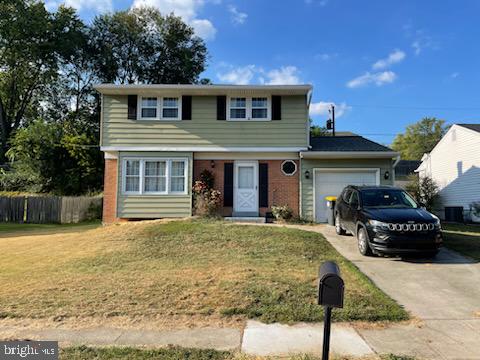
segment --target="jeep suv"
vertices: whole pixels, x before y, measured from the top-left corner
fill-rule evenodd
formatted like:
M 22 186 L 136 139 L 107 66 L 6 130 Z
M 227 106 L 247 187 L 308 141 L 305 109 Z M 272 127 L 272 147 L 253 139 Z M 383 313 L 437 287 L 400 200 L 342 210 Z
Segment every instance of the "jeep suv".
M 340 235 L 350 232 L 357 237 L 360 254 L 367 256 L 374 254 L 387 254 L 398 255 L 419 254 L 433 258 L 442 244 L 441 224 L 439 218 L 424 209 L 406 192 L 399 188 L 383 186 L 347 186 L 337 200 L 334 211 L 336 232 Z

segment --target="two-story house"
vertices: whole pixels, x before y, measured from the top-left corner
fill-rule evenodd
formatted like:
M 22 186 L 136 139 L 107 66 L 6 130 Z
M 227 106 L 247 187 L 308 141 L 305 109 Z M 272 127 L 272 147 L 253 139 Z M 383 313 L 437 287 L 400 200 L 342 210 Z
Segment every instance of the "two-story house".
M 101 125 L 101 150 L 105 153 L 104 223 L 124 219 L 144 219 L 192 216 L 192 184 L 204 169 L 211 171 L 215 178 L 215 188 L 221 191 L 223 206 L 221 212 L 224 216 L 249 217 L 265 216 L 273 205 L 289 205 L 296 216 L 322 221 L 326 220 L 325 195 L 337 195 L 346 184 L 391 184 L 393 180 L 393 164 L 398 155 L 390 149 L 359 136 L 325 137 L 310 139 L 310 122 L 308 113 L 312 87 L 308 85 L 124 85 L 103 84 L 95 86 L 102 96 Z

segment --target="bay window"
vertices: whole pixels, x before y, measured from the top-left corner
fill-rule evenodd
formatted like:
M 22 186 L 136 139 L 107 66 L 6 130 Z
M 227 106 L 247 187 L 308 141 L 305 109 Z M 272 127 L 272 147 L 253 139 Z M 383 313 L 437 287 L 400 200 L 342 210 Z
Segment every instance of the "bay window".
M 233 121 L 266 121 L 270 120 L 270 112 L 271 114 L 270 105 L 270 99 L 267 97 L 230 97 L 229 100 L 228 116 L 228 120 Z
M 149 195 L 188 194 L 187 185 L 188 159 L 183 159 L 147 158 L 149 159 L 123 159 L 123 194 Z
M 139 100 L 140 105 L 139 110 L 138 119 L 143 120 L 181 120 L 181 101 L 180 97 L 141 97 L 140 95 Z

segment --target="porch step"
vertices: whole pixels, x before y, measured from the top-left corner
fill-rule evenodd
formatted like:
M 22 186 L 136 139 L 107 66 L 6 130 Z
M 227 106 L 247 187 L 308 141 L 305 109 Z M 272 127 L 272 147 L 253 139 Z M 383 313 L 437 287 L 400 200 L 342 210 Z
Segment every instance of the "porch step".
M 266 218 L 264 217 L 255 217 L 237 216 L 233 216 L 231 217 L 225 217 L 224 220 L 227 221 L 233 222 L 252 223 L 266 223 Z

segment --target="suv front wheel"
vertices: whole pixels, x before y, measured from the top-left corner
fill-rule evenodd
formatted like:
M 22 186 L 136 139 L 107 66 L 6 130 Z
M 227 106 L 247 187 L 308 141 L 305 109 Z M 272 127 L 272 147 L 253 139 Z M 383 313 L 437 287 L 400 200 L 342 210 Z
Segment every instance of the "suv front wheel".
M 358 248 L 361 254 L 365 256 L 372 256 L 373 254 L 369 244 L 368 235 L 368 234 L 366 230 L 363 226 L 359 228 L 357 232 Z
M 337 213 L 335 217 L 335 226 L 336 234 L 341 235 L 345 235 L 346 233 L 346 231 L 342 228 L 340 220 L 340 217 L 338 213 Z

